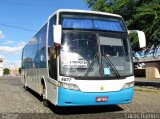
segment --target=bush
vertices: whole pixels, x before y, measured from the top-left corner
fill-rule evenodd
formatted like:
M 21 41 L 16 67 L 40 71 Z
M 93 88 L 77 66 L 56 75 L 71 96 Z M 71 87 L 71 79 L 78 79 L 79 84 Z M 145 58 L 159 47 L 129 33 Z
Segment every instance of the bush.
M 8 68 L 4 68 L 3 71 L 4 76 L 5 75 L 10 74 L 10 70 Z

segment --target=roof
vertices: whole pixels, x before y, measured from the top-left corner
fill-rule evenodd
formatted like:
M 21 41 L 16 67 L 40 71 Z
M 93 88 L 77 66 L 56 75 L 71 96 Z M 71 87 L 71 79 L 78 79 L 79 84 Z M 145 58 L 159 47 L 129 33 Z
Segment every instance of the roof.
M 58 10 L 51 15 L 50 17 L 51 17 L 57 13 L 64 12 L 70 12 L 74 13 L 72 12 L 79 13 L 87 13 L 101 15 L 105 15 L 118 17 L 122 18 L 120 15 L 116 14 L 109 13 L 105 12 L 93 11 L 86 10 L 82 10 L 68 9 L 60 9 Z

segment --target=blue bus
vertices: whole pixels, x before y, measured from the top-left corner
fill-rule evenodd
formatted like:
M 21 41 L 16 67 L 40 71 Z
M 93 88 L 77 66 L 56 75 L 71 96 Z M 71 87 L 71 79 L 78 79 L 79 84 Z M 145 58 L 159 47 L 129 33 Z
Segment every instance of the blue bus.
M 25 89 L 29 88 L 41 95 L 43 99 L 44 106 L 48 106 L 48 101 L 57 106 L 80 106 L 99 105 L 122 104 L 126 104 L 131 102 L 133 97 L 134 91 L 134 78 L 133 67 L 132 52 L 130 42 L 127 35 L 131 32 L 137 32 L 139 37 L 141 47 L 145 47 L 145 40 L 143 32 L 139 31 L 128 31 L 124 22 L 120 15 L 94 11 L 74 10 L 65 9 L 61 9 L 52 14 L 43 26 L 35 35 L 26 45 L 23 49 L 22 56 L 22 80 Z

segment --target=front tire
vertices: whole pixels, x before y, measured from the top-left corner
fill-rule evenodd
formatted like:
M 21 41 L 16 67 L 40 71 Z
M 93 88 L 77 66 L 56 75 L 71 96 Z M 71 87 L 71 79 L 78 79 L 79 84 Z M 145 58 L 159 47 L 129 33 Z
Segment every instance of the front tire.
M 43 99 L 43 104 L 45 107 L 49 107 L 49 101 L 47 99 Z

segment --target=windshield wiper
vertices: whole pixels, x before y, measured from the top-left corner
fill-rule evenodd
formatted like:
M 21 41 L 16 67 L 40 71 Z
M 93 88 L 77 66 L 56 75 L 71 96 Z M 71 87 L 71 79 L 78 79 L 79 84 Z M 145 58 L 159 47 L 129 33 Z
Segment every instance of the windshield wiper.
M 112 74 L 114 74 L 117 78 L 121 78 L 121 77 L 118 71 L 110 60 L 107 56 L 103 56 L 102 59 L 108 66 L 110 66 Z M 98 56 L 96 53 L 95 55 L 87 70 L 85 73 L 85 74 L 82 79 L 82 80 L 86 79 L 93 66 L 95 62 L 98 57 Z
M 86 78 L 91 70 L 94 64 L 94 63 L 98 57 L 97 52 L 94 57 L 87 70 L 85 73 L 85 74 L 82 79 L 82 80 L 86 79 Z
M 114 74 L 117 78 L 121 78 L 121 77 L 118 71 L 110 60 L 107 56 L 103 56 L 102 58 L 104 58 L 105 63 L 109 66 L 110 66 L 112 74 Z

